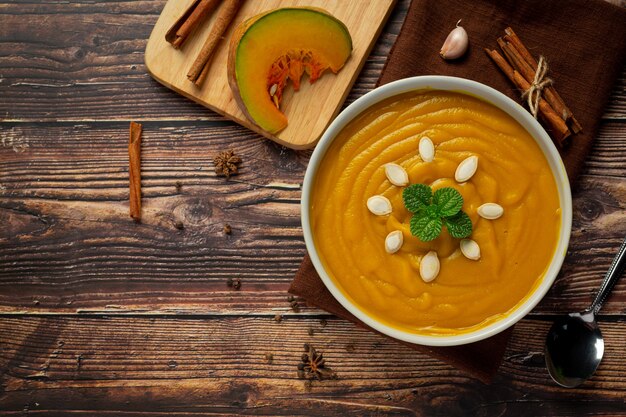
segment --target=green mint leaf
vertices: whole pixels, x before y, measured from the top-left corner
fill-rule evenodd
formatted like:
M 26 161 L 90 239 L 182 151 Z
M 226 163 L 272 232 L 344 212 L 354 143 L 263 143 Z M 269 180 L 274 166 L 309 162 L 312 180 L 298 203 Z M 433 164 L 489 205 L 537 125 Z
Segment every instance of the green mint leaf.
M 440 219 L 442 216 L 440 210 L 440 208 L 436 205 L 431 205 L 424 208 L 423 213 L 427 216 L 432 219 Z
M 442 222 L 441 218 L 421 217 L 417 215 L 413 215 L 410 221 L 410 229 L 412 234 L 417 237 L 424 242 L 431 241 L 438 237 L 441 232 L 442 228 Z
M 472 232 L 472 224 L 471 220 L 467 214 L 463 211 L 459 211 L 458 213 L 453 216 L 444 218 L 443 221 L 449 232 L 452 237 L 461 239 L 470 236 Z
M 441 216 L 444 217 L 448 217 L 456 215 L 461 210 L 463 203 L 463 198 L 459 192 L 455 189 L 450 187 L 447 187 L 436 190 L 433 196 L 433 204 L 437 205 Z
M 422 184 L 413 184 L 406 187 L 403 191 L 403 198 L 405 206 L 411 213 L 416 213 L 425 207 L 429 205 L 432 197 L 432 191 L 429 186 Z

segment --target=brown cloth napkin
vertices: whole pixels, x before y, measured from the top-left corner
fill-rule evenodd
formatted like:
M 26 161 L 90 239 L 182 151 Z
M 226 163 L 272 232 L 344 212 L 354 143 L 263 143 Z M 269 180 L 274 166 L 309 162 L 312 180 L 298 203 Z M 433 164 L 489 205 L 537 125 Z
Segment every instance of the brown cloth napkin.
M 603 0 L 472 0 L 413 0 L 401 32 L 392 50 L 378 83 L 380 85 L 399 79 L 419 75 L 433 74 L 463 77 L 484 83 L 502 92 L 518 102 L 521 94 L 500 71 L 485 53 L 484 48 L 499 49 L 496 40 L 507 26 L 511 26 L 534 56 L 544 55 L 549 65 L 548 76 L 554 80 L 555 87 L 583 127 L 583 132 L 573 137 L 561 152 L 571 183 L 580 173 L 588 154 L 615 81 L 621 73 L 626 55 L 626 9 L 612 5 Z M 459 19 L 469 35 L 470 47 L 467 54 L 457 61 L 444 61 L 438 54 L 443 41 Z
M 561 152 L 571 183 L 580 174 L 596 133 L 613 85 L 622 70 L 626 51 L 626 10 L 600 0 L 564 0 L 556 1 L 534 0 L 521 1 L 516 0 L 413 0 L 404 24 L 379 80 L 380 85 L 399 79 L 419 75 L 434 74 L 456 76 L 475 80 L 491 86 L 520 102 L 520 94 L 499 71 L 486 55 L 482 48 L 498 49 L 496 40 L 507 26 L 511 26 L 535 56 L 542 54 L 547 58 L 550 67 L 549 76 L 554 79 L 556 88 L 582 125 L 583 132 L 575 136 Z M 427 347 L 403 343 L 468 372 L 484 382 L 489 382 L 499 368 L 512 328 L 486 340 L 458 347 Z M 372 330 L 343 308 L 328 291 L 317 274 L 307 255 L 288 291 L 303 298 L 311 304 Z M 438 56 L 439 48 L 459 18 L 469 35 L 470 48 L 464 57 L 456 61 L 444 61 Z

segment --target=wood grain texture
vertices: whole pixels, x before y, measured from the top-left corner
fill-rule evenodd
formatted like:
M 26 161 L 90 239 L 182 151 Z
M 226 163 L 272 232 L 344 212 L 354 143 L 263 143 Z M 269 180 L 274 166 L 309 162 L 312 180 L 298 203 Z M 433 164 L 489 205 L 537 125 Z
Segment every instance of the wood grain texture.
M 144 51 L 152 29 L 165 4 L 165 0 L 109 2 L 74 1 L 65 3 L 32 3 L 0 1 L 1 24 L 0 33 L 0 88 L 0 121 L 73 121 L 134 120 L 142 122 L 155 119 L 178 120 L 223 120 L 221 116 L 202 107 L 160 85 L 148 75 L 144 62 Z M 346 104 L 373 88 L 406 13 L 410 1 L 404 0 L 398 2 L 351 92 Z M 37 32 L 24 30 L 24 18 L 37 28 Z
M 341 320 L 330 320 L 323 327 L 317 319 L 285 320 L 277 324 L 270 317 L 206 319 L 116 318 L 48 318 L 8 318 L 0 321 L 0 332 L 8 336 L 0 343 L 0 363 L 4 371 L 0 378 L 0 409 L 16 415 L 26 409 L 34 413 L 76 413 L 80 415 L 112 415 L 123 410 L 131 415 L 243 414 L 250 415 L 392 415 L 411 416 L 439 414 L 448 416 L 529 415 L 617 415 L 623 410 L 626 393 L 626 381 L 620 373 L 626 342 L 624 322 L 603 322 L 602 327 L 607 343 L 605 357 L 596 375 L 585 388 L 571 390 L 555 387 L 543 366 L 543 341 L 548 328 L 548 322 L 523 320 L 517 327 L 494 385 L 487 386 L 433 359 Z M 324 354 L 328 364 L 339 376 L 338 380 L 314 381 L 309 385 L 295 375 L 304 342 L 309 342 Z M 273 354 L 273 360 L 268 364 L 265 354 Z
M 289 307 L 286 290 L 304 252 L 299 213 L 300 183 L 311 152 L 289 151 L 161 87 L 147 75 L 142 59 L 146 41 L 166 1 L 44 2 L 0 0 L 0 263 L 0 415 L 93 416 L 299 415 L 354 416 L 466 416 L 558 416 L 625 415 L 626 374 L 626 280 L 619 283 L 600 316 L 607 352 L 596 377 L 580 389 L 564 390 L 551 383 L 543 363 L 543 340 L 554 315 L 584 308 L 590 301 L 626 230 L 626 74 L 619 79 L 584 174 L 574 188 L 574 225 L 569 255 L 555 285 L 534 312 L 516 327 L 502 367 L 493 384 L 487 386 L 442 363 L 313 308 L 303 307 L 297 314 Z M 129 118 L 144 123 L 143 169 L 144 222 L 136 226 L 127 216 L 127 131 Z M 399 1 L 345 104 L 349 103 L 373 88 L 402 22 L 410 1 Z M 322 351 L 340 379 L 309 384 L 296 378 L 296 367 L 305 341 Z M 241 174 L 228 181 L 213 174 L 212 158 L 218 151 L 232 148 L 244 158 Z M 226 287 L 227 278 L 242 279 L 240 292 Z M 225 221 L 233 226 L 230 237 L 221 232 Z M 277 312 L 284 317 L 280 324 L 273 320 Z M 264 357 L 273 354 L 271 365 Z
M 0 232 L 0 311 L 72 313 L 94 311 L 164 313 L 272 312 L 275 307 L 287 308 L 284 295 L 305 251 L 300 224 L 300 189 L 309 153 L 290 151 L 258 137 L 251 137 L 247 130 L 229 122 L 144 122 L 142 171 L 143 221 L 139 226 L 128 219 L 127 123 L 101 123 L 5 124 L 0 132 L 13 138 L 28 138 L 29 146 L 22 154 L 3 148 L 0 163 L 0 221 L 6 225 Z M 535 312 L 542 314 L 585 308 L 626 232 L 624 213 L 626 209 L 626 153 L 617 151 L 626 145 L 626 130 L 621 122 L 606 122 L 574 197 L 574 225 L 569 254 L 557 283 Z M 240 174 L 230 180 L 215 176 L 212 159 L 220 150 L 232 148 L 244 159 Z M 626 283 L 619 283 L 602 314 L 621 314 L 625 313 Z M 243 280 L 242 292 L 234 292 L 224 285 L 229 277 Z M 234 233 L 227 237 L 222 230 L 225 223 L 231 224 Z M 177 222 L 182 222 L 184 230 L 176 229 Z
M 293 87 L 287 86 L 280 109 L 289 118 L 289 124 L 277 134 L 272 134 L 262 129 L 246 117 L 235 100 L 228 80 L 227 67 L 229 42 L 221 42 L 216 48 L 207 73 L 206 80 L 200 89 L 187 79 L 189 69 L 203 46 L 217 17 L 215 16 L 187 42 L 182 50 L 175 50 L 165 39 L 165 33 L 188 7 L 189 0 L 168 0 L 152 32 L 145 51 L 146 70 L 160 83 L 185 96 L 272 140 L 293 149 L 307 149 L 314 146 L 332 119 L 338 112 L 389 15 L 395 0 L 358 0 L 339 2 L 332 0 L 257 0 L 244 3 L 223 38 L 230 39 L 236 28 L 243 22 L 255 16 L 280 7 L 315 7 L 325 10 L 345 24 L 352 39 L 352 54 L 339 73 L 325 75 L 313 84 L 304 79 L 298 94 L 294 94 Z
M 148 75 L 143 60 L 143 53 L 152 29 L 165 4 L 165 0 L 139 1 L 94 2 L 85 0 L 59 3 L 15 2 L 0 1 L 0 12 L 3 18 L 0 33 L 0 96 L 0 121 L 57 121 L 132 120 L 141 121 L 160 119 L 175 120 L 223 120 L 220 116 L 162 87 Z M 346 105 L 373 88 L 407 11 L 409 0 L 403 0 L 398 2 L 349 96 Z M 626 120 L 626 73 L 618 80 L 605 114 L 605 118 Z M 24 15 L 37 28 L 36 32 L 23 30 Z

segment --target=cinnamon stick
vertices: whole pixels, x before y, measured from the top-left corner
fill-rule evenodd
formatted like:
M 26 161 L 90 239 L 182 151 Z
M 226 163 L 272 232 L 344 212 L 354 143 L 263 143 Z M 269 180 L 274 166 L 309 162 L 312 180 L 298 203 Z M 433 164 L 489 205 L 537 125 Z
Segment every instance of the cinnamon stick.
M 524 59 L 531 67 L 537 69 L 538 63 L 529 51 L 523 44 L 520 39 L 510 26 L 505 29 L 505 40 L 509 42 L 519 51 L 521 55 Z
M 217 46 L 223 35 L 234 18 L 244 0 L 225 0 L 217 12 L 216 20 L 206 41 L 188 73 L 187 78 L 198 86 L 201 86 L 208 72 L 208 68 Z
M 185 12 L 172 26 L 168 31 L 165 36 L 166 41 L 172 44 L 175 49 L 180 49 L 189 36 L 196 28 L 202 22 L 217 8 L 221 0 L 195 0 Z
M 135 221 L 139 222 L 141 218 L 141 145 L 142 125 L 134 122 L 130 122 L 130 134 L 128 150 L 129 154 L 129 166 L 130 188 L 129 196 L 130 210 L 130 215 Z
M 528 62 L 523 56 L 521 52 L 511 43 L 506 41 L 502 38 L 498 38 L 497 42 L 507 57 L 509 61 L 531 85 L 534 81 L 537 67 L 532 68 Z M 543 96 L 557 114 L 561 116 L 562 119 L 566 121 L 572 117 L 571 111 L 567 108 L 552 85 L 543 89 Z
M 532 67 L 528 60 L 524 57 L 524 53 L 519 50 L 513 43 L 505 40 L 506 39 L 498 38 L 498 43 L 509 59 L 509 60 L 519 71 L 530 84 L 534 81 L 535 76 L 538 65 L 537 63 L 535 67 Z M 556 91 L 553 86 L 549 86 L 544 89 L 543 93 L 545 98 L 555 111 L 558 114 L 566 121 L 572 117 L 572 113 L 567 107 Z M 530 59 L 534 62 L 536 62 L 531 55 Z
M 506 42 L 503 38 L 498 38 L 497 41 L 498 44 L 504 53 L 506 57 L 513 67 L 517 69 L 531 84 L 534 78 L 536 72 L 530 65 L 521 55 L 517 49 L 510 43 Z
M 517 58 L 526 63 L 525 68 L 530 67 L 532 71 L 532 78 L 529 79 L 530 74 L 523 74 L 526 79 L 531 83 L 534 78 L 534 74 L 538 67 L 538 63 L 511 27 L 506 27 L 505 32 L 504 41 L 508 42 L 510 50 L 518 55 Z M 573 132 L 576 133 L 582 131 L 582 127 L 557 91 L 553 86 L 545 88 L 544 93 L 546 99 L 555 110 L 570 125 Z
M 561 146 L 566 138 L 570 136 L 571 132 L 565 122 L 552 108 L 545 99 L 541 98 L 539 102 L 539 112 L 542 118 L 548 126 L 552 133 L 552 136 L 558 146 Z M 517 71 L 514 69 L 498 51 L 494 50 L 485 49 L 486 52 L 495 63 L 516 86 L 523 91 L 527 91 L 530 87 L 530 83 Z

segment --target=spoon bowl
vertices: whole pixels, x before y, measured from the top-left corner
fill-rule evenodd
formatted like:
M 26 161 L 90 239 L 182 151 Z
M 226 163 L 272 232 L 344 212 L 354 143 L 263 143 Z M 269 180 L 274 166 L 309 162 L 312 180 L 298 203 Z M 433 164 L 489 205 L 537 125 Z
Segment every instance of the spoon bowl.
M 562 317 L 555 321 L 549 332 L 546 342 L 546 361 L 549 373 L 559 385 L 570 388 L 577 387 L 594 374 L 603 356 L 604 350 L 604 341 L 599 327 L 592 312 L 584 312 L 582 313 L 575 313 Z
M 545 349 L 545 358 L 548 371 L 553 380 L 561 386 L 571 388 L 579 386 L 593 375 L 601 362 L 604 352 L 604 341 L 599 327 L 595 319 L 597 313 L 626 268 L 626 238 L 621 245 L 613 261 L 591 306 L 586 310 L 580 313 L 573 313 L 556 320 L 547 335 Z

